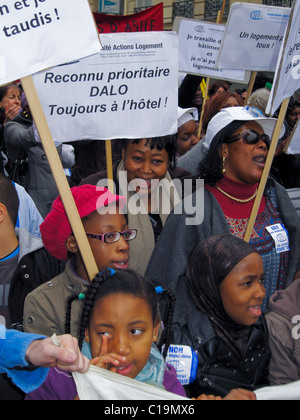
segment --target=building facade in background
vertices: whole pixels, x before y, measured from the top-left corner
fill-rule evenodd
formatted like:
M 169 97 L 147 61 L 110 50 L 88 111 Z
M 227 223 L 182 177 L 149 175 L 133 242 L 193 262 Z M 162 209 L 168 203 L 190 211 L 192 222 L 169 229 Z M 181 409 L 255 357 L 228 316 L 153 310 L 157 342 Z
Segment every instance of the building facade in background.
M 164 8 L 164 25 L 166 30 L 172 29 L 173 23 L 176 16 L 212 21 L 216 21 L 218 13 L 222 6 L 223 0 L 163 0 Z M 162 0 L 89 0 L 92 10 L 96 12 L 99 11 L 110 14 L 132 14 L 158 4 L 162 2 Z M 294 0 L 247 0 L 243 2 L 251 3 L 291 7 Z M 228 15 L 230 5 L 239 0 L 226 0 L 226 5 L 224 17 L 225 19 Z

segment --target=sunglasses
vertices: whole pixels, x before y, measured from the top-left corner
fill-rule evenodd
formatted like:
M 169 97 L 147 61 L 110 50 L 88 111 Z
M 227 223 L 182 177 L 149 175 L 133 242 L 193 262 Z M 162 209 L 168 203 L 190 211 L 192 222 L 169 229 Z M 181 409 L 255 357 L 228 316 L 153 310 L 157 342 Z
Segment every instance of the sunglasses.
M 87 237 L 94 239 L 99 240 L 105 243 L 115 243 L 119 241 L 121 237 L 123 237 L 125 241 L 130 241 L 134 240 L 137 236 L 137 230 L 133 229 L 132 229 L 122 232 L 112 232 L 105 234 L 101 234 L 103 235 L 96 234 L 86 233 Z
M 269 136 L 265 134 L 261 135 L 256 131 L 252 129 L 248 129 L 244 130 L 239 134 L 229 138 L 225 142 L 229 144 L 239 141 L 240 139 L 246 144 L 251 145 L 255 145 L 262 141 L 267 145 L 268 149 L 269 149 L 271 144 L 271 140 Z

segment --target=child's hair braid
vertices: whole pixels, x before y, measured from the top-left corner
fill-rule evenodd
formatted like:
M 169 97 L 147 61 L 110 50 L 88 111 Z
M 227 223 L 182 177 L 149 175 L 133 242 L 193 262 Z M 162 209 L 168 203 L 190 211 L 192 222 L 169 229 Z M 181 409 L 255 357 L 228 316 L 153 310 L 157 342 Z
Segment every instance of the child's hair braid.
M 111 269 L 108 269 L 103 272 L 101 272 L 96 276 L 94 280 L 91 284 L 85 296 L 84 305 L 81 318 L 81 322 L 79 336 L 79 348 L 82 349 L 83 344 L 85 336 L 85 331 L 89 321 L 91 312 L 93 308 L 95 300 L 98 293 L 99 286 L 108 279 L 112 277 L 115 273 L 115 271 Z
M 163 333 L 163 337 L 160 343 L 159 342 L 159 347 L 162 347 L 164 345 L 163 355 L 164 359 L 166 359 L 169 347 L 170 347 L 171 341 L 172 324 L 175 307 L 176 302 L 176 298 L 173 292 L 169 289 L 164 289 L 160 287 L 156 287 L 156 292 L 159 294 L 164 294 L 168 297 L 170 302 L 168 307 L 168 311 L 166 319 L 164 322 L 165 329 Z

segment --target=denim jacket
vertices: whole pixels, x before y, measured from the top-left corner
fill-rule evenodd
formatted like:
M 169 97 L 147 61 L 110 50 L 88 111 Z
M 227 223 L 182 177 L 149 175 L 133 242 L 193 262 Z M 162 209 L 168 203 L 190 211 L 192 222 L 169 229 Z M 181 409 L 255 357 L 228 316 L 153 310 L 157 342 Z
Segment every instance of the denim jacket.
M 34 369 L 30 368 L 25 358 L 26 351 L 28 347 L 33 341 L 45 338 L 45 337 L 32 334 L 26 334 L 13 330 L 6 330 L 4 326 L 0 324 L 0 374 L 7 374 L 15 384 L 18 387 L 25 393 L 31 392 L 41 386 L 47 376 L 49 369 L 43 368 L 38 368 Z

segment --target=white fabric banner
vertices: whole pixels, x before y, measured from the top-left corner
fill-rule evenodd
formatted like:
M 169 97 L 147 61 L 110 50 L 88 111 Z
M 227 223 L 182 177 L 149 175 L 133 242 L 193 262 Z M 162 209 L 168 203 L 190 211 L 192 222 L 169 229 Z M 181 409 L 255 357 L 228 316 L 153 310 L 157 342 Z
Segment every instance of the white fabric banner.
M 275 71 L 279 53 L 283 40 L 290 14 L 290 9 L 286 8 L 244 3 L 234 3 L 231 8 L 230 15 L 227 24 L 224 38 L 217 62 L 217 67 L 225 69 L 241 69 L 255 71 Z
M 173 27 L 177 28 L 179 36 L 179 70 L 186 73 L 200 75 L 217 79 L 237 81 L 247 84 L 249 81 L 250 73 L 243 70 L 233 70 L 216 68 L 216 62 L 224 35 L 225 30 L 225 26 L 211 23 L 194 20 L 189 20 L 178 18 Z
M 279 401 L 286 400 L 291 401 L 300 400 L 300 381 L 299 381 L 285 385 L 267 387 L 254 391 L 259 401 L 267 400 L 265 401 Z
M 74 381 L 75 379 L 78 395 L 81 401 L 94 400 L 112 400 L 116 401 L 125 400 L 133 400 L 137 401 L 142 400 L 172 400 L 191 401 L 186 398 L 180 396 L 152 386 L 137 381 L 109 371 L 91 365 L 89 371 L 85 374 L 73 373 Z
M 3 0 L 0 5 L 0 85 L 13 81 L 50 67 L 94 54 L 100 51 L 99 35 L 96 29 L 88 1 L 84 0 L 24 0 L 20 1 L 10 0 Z
M 273 86 L 266 111 L 270 115 L 275 113 L 284 99 L 291 97 L 300 86 L 300 1 L 294 1 L 292 11 L 286 32 L 286 36 L 279 55 Z
M 170 32 L 146 32 L 142 33 L 132 33 L 102 34 L 101 39 L 103 47 L 101 53 L 67 65 L 57 67 L 38 74 L 34 76 L 34 82 L 54 140 L 58 142 L 65 142 L 90 139 L 105 140 L 124 138 L 148 138 L 162 136 L 177 133 L 178 81 L 178 39 L 176 33 Z

